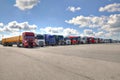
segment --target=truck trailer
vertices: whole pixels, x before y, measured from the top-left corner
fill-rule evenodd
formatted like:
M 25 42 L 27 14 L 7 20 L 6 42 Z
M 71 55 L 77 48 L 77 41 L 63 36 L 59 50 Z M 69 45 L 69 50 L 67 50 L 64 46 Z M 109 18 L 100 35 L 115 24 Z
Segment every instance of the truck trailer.
M 21 46 L 26 47 L 34 47 L 35 45 L 35 36 L 33 32 L 23 32 L 22 35 L 13 37 L 5 38 L 2 39 L 2 45 L 5 46 L 13 46 L 15 44 L 19 47 L 23 47 Z

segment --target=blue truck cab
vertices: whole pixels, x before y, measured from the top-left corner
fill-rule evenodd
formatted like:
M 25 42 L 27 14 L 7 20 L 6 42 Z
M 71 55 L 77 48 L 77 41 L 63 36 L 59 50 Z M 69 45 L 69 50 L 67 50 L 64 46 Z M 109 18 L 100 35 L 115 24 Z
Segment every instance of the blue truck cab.
M 45 38 L 45 42 L 46 46 L 51 45 L 53 46 L 57 44 L 56 43 L 55 36 L 49 34 L 45 34 L 44 36 Z

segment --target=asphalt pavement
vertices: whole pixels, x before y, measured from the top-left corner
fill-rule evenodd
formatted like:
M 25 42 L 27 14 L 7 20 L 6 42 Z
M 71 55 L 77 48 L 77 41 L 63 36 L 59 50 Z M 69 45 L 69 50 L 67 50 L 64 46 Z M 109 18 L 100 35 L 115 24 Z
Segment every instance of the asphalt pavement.
M 0 45 L 0 80 L 120 80 L 120 44 L 118 43 L 114 44 L 91 44 L 79 45 L 59 46 L 40 47 L 32 48 L 19 48 L 15 46 L 11 47 L 2 47 L 4 46 Z

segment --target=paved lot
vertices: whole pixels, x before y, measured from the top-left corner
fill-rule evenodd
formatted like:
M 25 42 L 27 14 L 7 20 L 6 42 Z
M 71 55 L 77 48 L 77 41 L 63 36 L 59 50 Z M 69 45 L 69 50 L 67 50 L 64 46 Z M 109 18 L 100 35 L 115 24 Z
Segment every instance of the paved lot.
M 17 48 L 16 46 L 10 47 L 4 47 L 0 45 L 0 80 L 120 80 L 120 44 L 91 44 L 87 45 L 88 44 L 84 45 L 66 46 L 42 47 L 36 48 Z

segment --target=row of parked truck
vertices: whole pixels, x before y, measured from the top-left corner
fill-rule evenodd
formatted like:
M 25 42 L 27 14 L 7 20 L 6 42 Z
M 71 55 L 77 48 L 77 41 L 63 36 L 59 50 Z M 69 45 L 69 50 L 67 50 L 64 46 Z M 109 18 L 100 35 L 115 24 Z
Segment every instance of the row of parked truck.
M 83 44 L 87 44 L 102 43 L 113 43 L 120 42 L 120 41 L 109 39 L 96 38 L 92 37 L 88 37 L 74 36 L 69 36 L 65 37 L 62 35 L 57 35 L 43 34 L 45 35 L 40 34 L 36 34 L 32 32 L 23 32 L 22 35 L 13 37 L 5 38 L 3 38 L 1 44 L 4 46 L 13 46 L 15 44 L 19 47 L 35 47 L 39 46 L 43 47 L 44 46 L 48 46 L 53 45 L 51 46 L 58 45 L 68 45 Z

